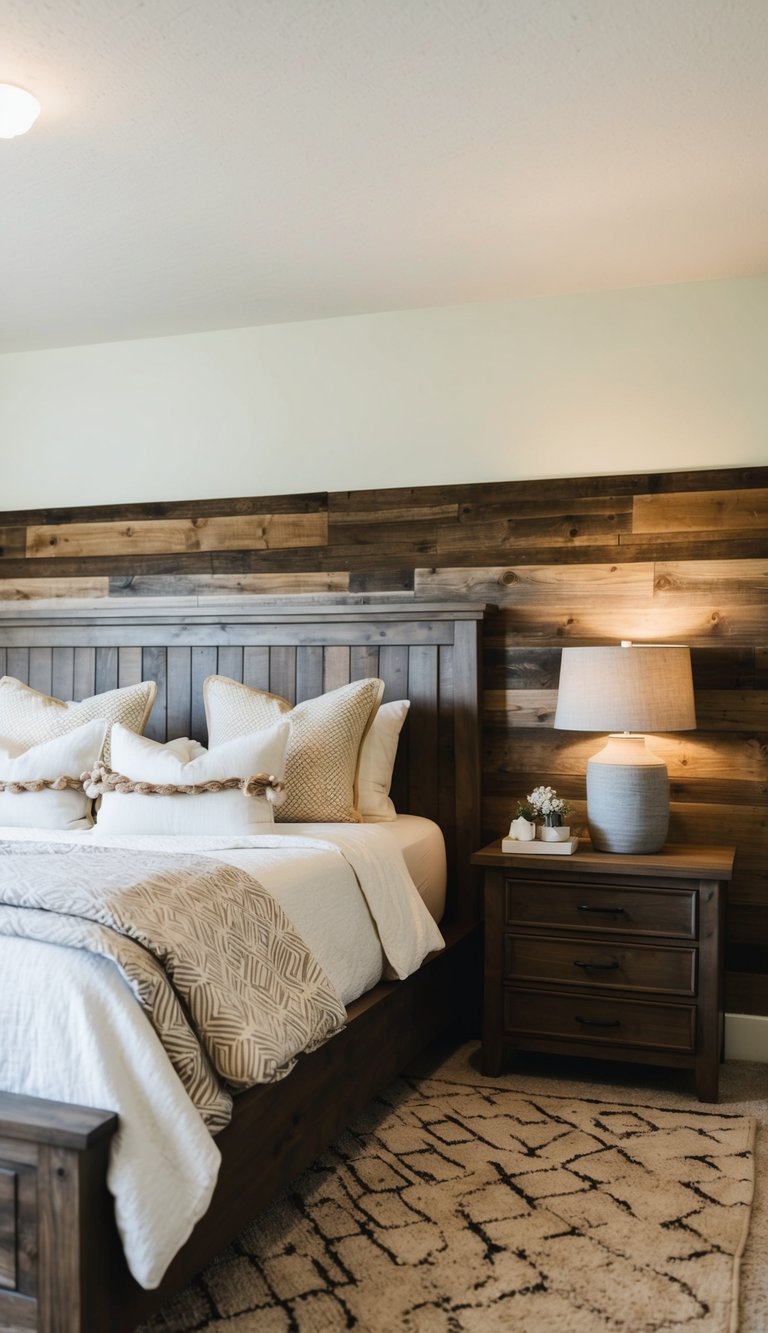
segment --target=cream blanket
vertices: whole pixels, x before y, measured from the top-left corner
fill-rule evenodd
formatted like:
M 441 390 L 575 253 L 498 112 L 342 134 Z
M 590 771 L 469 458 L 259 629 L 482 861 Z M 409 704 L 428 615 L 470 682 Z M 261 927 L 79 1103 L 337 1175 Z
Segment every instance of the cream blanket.
M 280 1079 L 289 1072 L 301 1052 L 314 1049 L 344 1025 L 346 1011 L 336 991 L 276 900 L 248 872 L 208 857 L 68 844 L 0 841 L 0 934 L 89 950 L 115 962 L 145 1010 L 190 1098 L 211 1130 L 222 1128 L 232 1114 L 229 1088 L 243 1088 Z

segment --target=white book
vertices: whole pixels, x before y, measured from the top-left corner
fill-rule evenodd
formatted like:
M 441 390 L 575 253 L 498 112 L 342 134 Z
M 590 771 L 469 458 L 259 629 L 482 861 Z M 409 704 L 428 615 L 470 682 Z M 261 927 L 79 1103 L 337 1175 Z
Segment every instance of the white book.
M 578 837 L 573 836 L 563 842 L 546 842 L 538 839 L 525 841 L 515 839 L 508 837 L 503 838 L 501 842 L 501 849 L 503 853 L 509 853 L 555 855 L 570 855 L 577 849 L 579 841 Z

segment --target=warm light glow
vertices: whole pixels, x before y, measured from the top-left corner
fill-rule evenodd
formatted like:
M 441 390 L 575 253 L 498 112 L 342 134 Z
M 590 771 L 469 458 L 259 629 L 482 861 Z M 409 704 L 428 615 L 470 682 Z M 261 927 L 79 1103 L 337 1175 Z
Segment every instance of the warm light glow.
M 40 113 L 40 104 L 34 96 L 25 90 L 13 85 L 0 83 L 0 138 L 9 139 L 25 133 L 30 129 Z

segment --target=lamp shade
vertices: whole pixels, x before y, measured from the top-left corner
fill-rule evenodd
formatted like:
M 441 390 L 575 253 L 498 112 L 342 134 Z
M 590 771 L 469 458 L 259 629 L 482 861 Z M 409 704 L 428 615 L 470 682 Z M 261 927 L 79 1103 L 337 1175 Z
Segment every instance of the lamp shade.
M 643 733 L 692 729 L 696 725 L 690 651 L 685 645 L 628 645 L 590 648 L 565 648 L 562 653 L 560 681 L 554 727 L 564 729 L 613 733 L 603 751 L 588 760 L 586 777 L 588 827 L 593 846 L 600 851 L 650 855 L 664 846 L 669 824 L 669 780 L 665 763 L 648 749 Z
M 695 728 L 696 722 L 689 647 L 676 645 L 630 645 L 602 647 L 563 648 L 559 687 L 554 726 L 560 729 L 607 732 L 649 732 L 658 733 Z

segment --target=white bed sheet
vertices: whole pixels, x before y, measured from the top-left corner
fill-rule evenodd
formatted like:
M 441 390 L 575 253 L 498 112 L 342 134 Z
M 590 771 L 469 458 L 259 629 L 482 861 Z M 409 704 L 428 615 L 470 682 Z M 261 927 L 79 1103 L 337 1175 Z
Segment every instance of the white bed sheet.
M 218 1173 L 219 1151 L 174 1072 L 148 1020 L 113 963 L 78 950 L 0 936 L 0 1085 L 4 1090 L 118 1111 L 120 1126 L 111 1154 L 108 1182 L 115 1199 L 116 1216 L 131 1271 L 143 1286 L 154 1287 L 208 1205 Z M 268 838 L 109 838 L 94 831 L 67 833 L 0 829 L 0 838 L 106 843 L 200 852 L 246 868 L 276 897 L 327 973 L 346 1005 L 377 982 L 387 959 L 397 975 L 408 975 L 443 940 L 405 869 L 400 841 L 419 846 L 427 831 L 395 834 L 393 825 L 323 825 L 291 826 Z
M 440 827 L 433 821 L 425 817 L 399 813 L 393 821 L 376 821 L 375 826 L 396 843 L 402 854 L 408 870 L 421 898 L 434 920 L 439 923 L 444 915 L 446 902 L 447 868 L 445 840 Z M 350 826 L 317 823 L 309 824 L 276 825 L 276 832 L 293 832 L 312 837 L 334 836 L 334 832 Z

